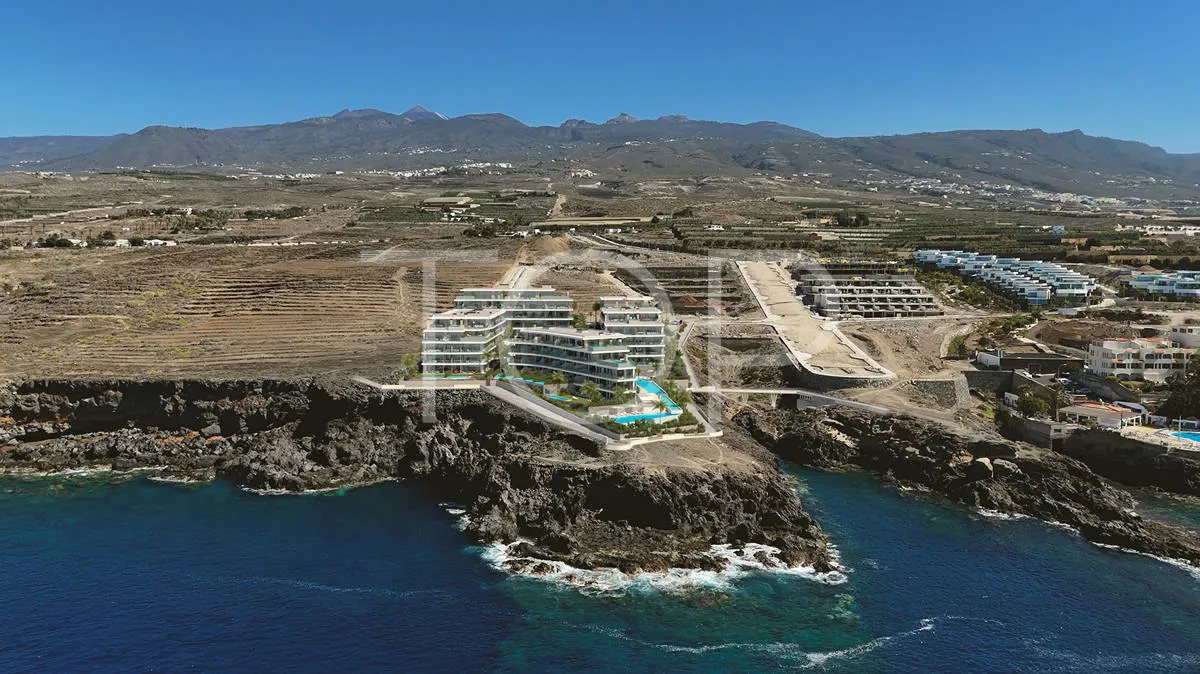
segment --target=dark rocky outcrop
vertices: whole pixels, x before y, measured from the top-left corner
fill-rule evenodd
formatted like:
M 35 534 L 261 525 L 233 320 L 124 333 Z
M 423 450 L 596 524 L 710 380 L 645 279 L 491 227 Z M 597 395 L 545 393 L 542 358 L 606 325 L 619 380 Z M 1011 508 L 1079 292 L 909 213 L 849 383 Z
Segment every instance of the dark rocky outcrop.
M 1153 487 L 1170 492 L 1200 496 L 1200 452 L 1170 451 L 1165 447 L 1138 441 L 1107 430 L 1090 429 L 1075 433 L 1062 443 L 1061 452 L 1086 464 L 1095 472 L 1123 484 L 1139 487 Z
M 1054 452 L 992 438 L 962 436 L 939 424 L 901 416 L 880 417 L 841 407 L 795 411 L 743 409 L 734 416 L 734 422 L 784 459 L 823 470 L 864 469 L 891 483 L 938 494 L 964 505 L 1069 525 L 1091 541 L 1200 565 L 1200 536 L 1193 532 L 1140 518 L 1135 512 L 1133 496 L 1102 479 L 1081 462 Z
M 31 381 L 0 387 L 0 473 L 46 473 L 79 468 L 160 468 L 164 476 L 206 479 L 224 476 L 250 488 L 292 490 L 322 489 L 396 478 L 424 481 L 443 499 L 467 504 L 467 534 L 478 543 L 527 541 L 517 551 L 523 556 L 562 561 L 577 567 L 659 571 L 670 567 L 715 568 L 723 563 L 707 553 L 711 545 L 756 543 L 774 546 L 785 563 L 830 570 L 832 559 L 823 531 L 803 510 L 794 489 L 769 455 L 756 459 L 753 450 L 726 468 L 689 468 L 686 461 L 639 460 L 547 426 L 479 390 L 434 392 L 434 414 L 427 416 L 426 399 L 420 392 L 381 392 L 311 381 Z

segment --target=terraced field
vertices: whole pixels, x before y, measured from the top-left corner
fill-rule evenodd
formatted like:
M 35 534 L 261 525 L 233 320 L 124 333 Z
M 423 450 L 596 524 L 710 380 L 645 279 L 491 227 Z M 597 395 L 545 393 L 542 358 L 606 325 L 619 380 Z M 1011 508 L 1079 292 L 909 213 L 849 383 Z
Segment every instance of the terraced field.
M 0 260 L 0 277 L 12 289 L 0 302 L 0 376 L 153 376 L 157 375 L 232 376 L 305 375 L 349 370 L 372 371 L 390 368 L 405 354 L 418 351 L 425 294 L 423 268 L 419 262 L 363 262 L 352 245 L 258 249 L 223 247 L 153 251 L 19 253 Z M 508 263 L 443 263 L 437 265 L 432 295 L 437 309 L 446 308 L 462 285 L 488 285 L 498 280 Z

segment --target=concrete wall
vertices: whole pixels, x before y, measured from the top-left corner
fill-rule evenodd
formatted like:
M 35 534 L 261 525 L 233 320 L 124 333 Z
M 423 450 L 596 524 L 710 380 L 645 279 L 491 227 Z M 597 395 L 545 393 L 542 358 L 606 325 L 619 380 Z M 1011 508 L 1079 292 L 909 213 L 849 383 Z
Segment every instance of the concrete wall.
M 951 378 L 939 379 L 918 379 L 910 380 L 909 384 L 918 391 L 934 398 L 940 406 L 947 408 L 955 408 L 966 402 L 969 397 L 970 393 L 966 378 L 961 376 Z
M 1122 436 L 1115 432 L 1097 429 L 1084 429 L 1064 440 L 1060 451 L 1086 464 L 1096 473 L 1122 483 L 1134 486 L 1152 486 L 1178 493 L 1200 495 L 1200 452 L 1172 451 L 1167 447 Z
M 1118 401 L 1140 403 L 1140 396 L 1135 392 L 1123 386 L 1119 382 L 1110 381 L 1094 375 L 1085 373 L 1080 373 L 1073 379 L 1093 390 L 1102 400 L 1110 402 Z
M 968 370 L 963 372 L 963 376 L 970 391 L 977 392 L 984 395 L 998 395 L 1012 390 L 1013 371 L 998 371 L 988 370 L 984 371 Z
M 516 395 L 528 403 L 576 424 L 587 430 L 612 440 L 620 440 L 621 435 L 599 426 L 578 416 L 560 408 L 544 400 L 523 388 L 503 381 L 499 381 L 494 385 Z
M 799 377 L 800 387 L 825 392 L 855 388 L 868 388 L 885 387 L 896 381 L 891 378 L 865 378 L 827 375 L 815 372 L 807 368 L 801 367 Z
M 997 411 L 997 418 L 1002 436 L 1010 439 L 1027 442 L 1038 446 L 1050 448 L 1060 448 L 1065 441 L 1078 427 L 1048 420 L 1030 419 L 1003 408 Z

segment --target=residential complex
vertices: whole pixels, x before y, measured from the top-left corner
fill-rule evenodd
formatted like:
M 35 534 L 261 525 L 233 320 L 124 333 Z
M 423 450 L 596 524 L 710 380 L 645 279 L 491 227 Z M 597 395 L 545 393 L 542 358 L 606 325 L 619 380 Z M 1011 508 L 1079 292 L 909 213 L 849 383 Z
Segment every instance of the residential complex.
M 831 277 L 807 276 L 800 282 L 798 290 L 804 302 L 811 305 L 814 310 L 823 316 L 831 318 L 885 318 L 935 316 L 943 314 L 932 295 L 911 276 L 870 275 L 866 276 L 845 276 Z
M 562 373 L 568 381 L 579 384 L 585 381 L 595 382 L 604 394 L 611 395 L 619 391 L 633 391 L 637 378 L 637 367 L 630 359 L 630 349 L 620 334 L 591 329 L 559 328 L 523 328 L 515 331 L 512 339 L 508 343 L 508 362 L 518 368 Z
M 601 297 L 600 320 L 600 327 L 605 331 L 622 335 L 625 343 L 629 348 L 629 359 L 639 366 L 656 367 L 663 363 L 665 352 L 665 328 L 661 310 L 656 307 L 652 298 L 644 296 L 633 297 Z
M 1176 271 L 1172 272 L 1158 272 L 1137 274 L 1129 283 L 1132 288 L 1144 290 L 1154 295 L 1169 295 L 1181 298 L 1195 299 L 1200 298 L 1200 271 Z
M 520 369 L 562 374 L 577 389 L 590 380 L 606 395 L 634 389 L 639 369 L 655 369 L 664 361 L 665 329 L 662 314 L 650 297 L 606 297 L 601 300 L 601 330 L 573 328 L 572 298 L 549 287 L 529 289 L 493 288 L 467 288 L 455 297 L 453 309 L 434 315 L 428 322 L 422 338 L 422 372 L 428 375 L 477 374 L 508 365 Z
M 1163 382 L 1173 374 L 1183 371 L 1197 351 L 1193 348 L 1180 345 L 1165 337 L 1122 340 L 1118 339 L 1096 341 L 1091 344 L 1088 351 L 1087 368 L 1092 374 L 1103 377 L 1113 376 L 1119 379 L 1139 379 L 1154 382 Z
M 917 251 L 912 256 L 917 263 L 956 271 L 964 275 L 979 278 L 1030 305 L 1043 305 L 1052 303 L 1083 304 L 1098 286 L 1097 282 L 1090 277 L 1071 270 L 1056 263 L 1000 257 L 992 255 L 953 250 L 926 249 Z

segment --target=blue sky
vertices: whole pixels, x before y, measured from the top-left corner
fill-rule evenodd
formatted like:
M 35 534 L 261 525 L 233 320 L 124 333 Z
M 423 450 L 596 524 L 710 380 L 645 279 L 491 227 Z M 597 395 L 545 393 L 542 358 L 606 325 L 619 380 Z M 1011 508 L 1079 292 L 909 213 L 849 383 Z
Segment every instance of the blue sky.
M 557 124 L 573 116 L 600 122 L 623 111 L 642 118 L 668 114 L 740 122 L 771 119 L 835 137 L 972 128 L 1039 128 L 1141 140 L 1178 152 L 1200 152 L 1200 59 L 1194 40 L 1200 26 L 1200 2 L 1187 0 L 842 0 L 838 2 L 614 0 L 408 2 L 403 0 L 75 1 L 6 2 L 0 40 L 6 56 L 0 74 L 0 135 L 129 133 L 151 124 L 216 127 L 280 122 L 333 113 L 343 108 L 375 107 L 399 113 L 415 103 L 451 115 L 503 111 L 529 124 Z

